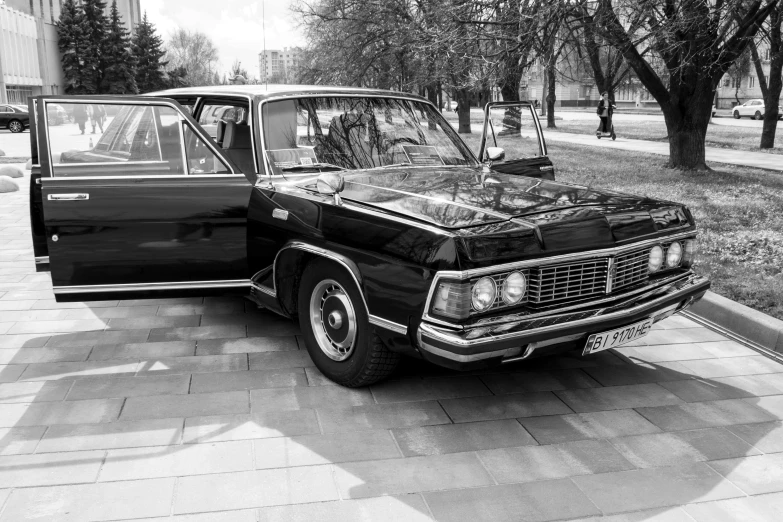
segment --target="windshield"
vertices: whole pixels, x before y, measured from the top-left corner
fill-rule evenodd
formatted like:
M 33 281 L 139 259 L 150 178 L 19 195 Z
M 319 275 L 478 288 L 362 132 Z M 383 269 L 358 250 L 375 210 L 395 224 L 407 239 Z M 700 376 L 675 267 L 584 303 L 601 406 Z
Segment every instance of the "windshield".
M 401 99 L 380 98 L 311 97 L 268 102 L 262 105 L 262 117 L 266 155 L 275 175 L 293 175 L 328 170 L 350 170 L 402 166 L 474 165 L 475 161 L 468 149 L 433 106 L 427 103 Z

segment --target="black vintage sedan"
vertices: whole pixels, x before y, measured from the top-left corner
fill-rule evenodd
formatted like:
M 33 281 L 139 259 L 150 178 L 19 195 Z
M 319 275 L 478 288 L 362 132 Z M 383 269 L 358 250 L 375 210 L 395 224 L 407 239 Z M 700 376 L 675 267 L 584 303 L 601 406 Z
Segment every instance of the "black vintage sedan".
M 141 97 L 38 97 L 33 102 L 31 213 L 36 260 L 41 269 L 50 269 L 57 301 L 238 293 L 269 309 L 299 322 L 311 358 L 325 375 L 344 386 L 363 386 L 390 375 L 403 353 L 456 369 L 478 368 L 569 350 L 590 354 L 646 336 L 653 324 L 689 306 L 706 292 L 710 282 L 692 272 L 697 231 L 691 212 L 681 204 L 558 182 L 535 112 L 527 101 L 488 103 L 477 155 L 461 139 L 433 104 L 415 95 L 363 89 L 297 86 L 234 86 L 178 89 Z M 105 107 L 107 116 L 99 136 L 81 136 L 72 126 L 48 127 L 47 112 L 56 105 L 76 114 L 95 103 Z M 247 116 L 213 121 L 216 108 Z

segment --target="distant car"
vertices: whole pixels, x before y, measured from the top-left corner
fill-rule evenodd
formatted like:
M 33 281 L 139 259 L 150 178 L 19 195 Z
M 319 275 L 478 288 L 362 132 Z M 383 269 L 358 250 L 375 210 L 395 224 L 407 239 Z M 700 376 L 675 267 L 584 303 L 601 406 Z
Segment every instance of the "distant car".
M 66 123 L 70 121 L 69 115 L 66 111 L 62 106 L 53 104 L 49 108 L 49 112 L 47 113 L 47 117 L 49 125 L 58 125 Z
M 711 110 L 711 116 L 713 117 L 715 116 L 717 111 L 716 109 L 716 105 L 714 104 L 713 103 Z
M 744 116 L 747 116 L 753 119 L 760 120 L 762 119 L 765 111 L 765 104 L 763 99 L 753 99 L 733 108 L 733 116 L 735 119 L 739 119 Z M 779 105 L 778 110 L 778 119 L 783 118 L 783 109 Z
M 24 131 L 24 129 L 29 127 L 29 114 L 27 108 L 19 105 L 0 105 L 0 128 L 5 128 L 9 130 L 13 133 L 20 133 Z

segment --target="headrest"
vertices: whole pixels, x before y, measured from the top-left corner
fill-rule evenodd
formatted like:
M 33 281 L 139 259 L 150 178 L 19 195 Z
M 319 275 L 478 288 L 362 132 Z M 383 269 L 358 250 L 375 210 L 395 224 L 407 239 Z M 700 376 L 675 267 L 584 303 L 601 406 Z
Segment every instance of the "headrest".
M 223 138 L 222 148 L 227 149 L 251 149 L 252 145 L 250 127 L 244 124 L 238 124 L 230 121 L 226 123 Z
M 226 126 L 226 122 L 220 119 L 217 123 L 216 132 L 216 136 L 215 140 L 221 147 L 223 142 L 225 133 Z

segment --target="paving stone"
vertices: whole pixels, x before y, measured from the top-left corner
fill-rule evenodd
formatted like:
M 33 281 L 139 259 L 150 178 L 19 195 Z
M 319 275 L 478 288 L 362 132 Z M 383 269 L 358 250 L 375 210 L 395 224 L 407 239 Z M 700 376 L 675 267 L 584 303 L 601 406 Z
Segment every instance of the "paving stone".
M 295 410 L 291 411 L 270 412 L 241 415 L 226 415 L 208 416 L 189 418 L 185 420 L 185 431 L 183 439 L 185 443 L 199 443 L 234 440 L 257 439 L 276 437 L 291 437 L 295 436 L 320 433 L 318 419 L 314 410 Z
M 0 457 L 0 488 L 14 488 L 34 486 L 71 484 L 94 482 L 103 461 L 104 451 L 82 452 L 33 455 L 16 455 Z
M 649 509 L 744 496 L 741 490 L 729 482 L 725 480 L 705 463 L 698 463 L 674 466 L 579 476 L 571 479 L 592 501 L 603 513 L 608 514 Z
M 751 404 L 778 420 L 783 420 L 783 395 L 776 395 L 772 396 L 757 397 L 744 399 L 746 403 Z
M 247 357 L 243 354 L 233 354 L 231 355 L 197 356 L 181 357 L 154 358 L 141 361 L 138 370 L 138 374 L 156 374 L 160 375 L 167 374 L 196 373 L 247 371 L 248 367 Z
M 494 394 L 499 395 L 515 393 L 538 392 L 570 389 L 577 388 L 587 388 L 598 387 L 599 384 L 580 369 L 569 370 L 511 373 L 488 375 L 482 375 L 481 379 Z
M 293 321 L 281 318 L 277 318 L 273 321 L 263 321 L 259 320 L 254 324 L 248 324 L 247 329 L 248 337 L 263 337 L 300 335 L 301 333 L 298 324 Z
M 628 357 L 651 363 L 674 361 L 679 361 L 725 357 L 751 356 L 757 354 L 752 350 L 734 341 L 724 340 L 719 341 L 666 345 L 622 347 L 617 351 Z
M 232 392 L 186 395 L 166 395 L 135 397 L 131 397 L 126 400 L 121 416 L 121 420 L 146 419 L 176 417 L 190 417 L 237 413 L 249 413 L 250 409 L 247 391 L 232 391 Z
M 137 421 L 123 421 L 100 424 L 90 424 L 50 426 L 36 449 L 36 453 L 61 452 L 154 446 L 168 446 L 181 444 L 183 432 L 183 419 L 154 419 Z
M 571 409 L 550 392 L 536 392 L 538 393 L 515 394 L 496 396 L 454 399 L 440 401 L 450 418 L 456 423 L 486 420 L 493 420 L 544 415 L 571 413 Z
M 336 386 L 337 384 L 333 381 L 329 379 L 325 376 L 314 366 L 310 366 L 304 368 L 307 378 L 309 386 Z
M 682 400 L 657 384 L 638 384 L 640 385 L 617 386 L 600 388 L 558 391 L 554 393 L 576 412 L 585 412 L 646 407 L 679 404 Z
M 567 519 L 601 513 L 584 494 L 569 480 L 555 480 L 551 481 L 494 486 L 479 488 L 424 493 L 424 497 L 435 518 L 442 522 L 494 522 L 506 520 L 513 520 L 527 522 L 540 522 Z
M 532 436 L 541 444 L 553 444 L 581 440 L 610 438 L 660 432 L 660 429 L 633 410 L 628 409 L 564 415 L 523 418 L 518 420 Z
M 204 297 L 185 297 L 181 298 L 170 298 L 148 299 L 140 299 L 122 300 L 118 302 L 118 306 L 127 306 L 129 307 L 143 305 L 156 305 L 161 306 L 184 305 L 201 305 L 204 301 Z
M 687 368 L 689 372 L 696 376 L 708 379 L 712 378 L 745 375 L 776 373 L 783 373 L 783 365 L 775 361 L 764 356 L 746 356 L 721 359 L 712 359 L 685 361 L 679 363 Z
M 323 409 L 342 408 L 375 404 L 372 395 L 367 388 L 350 389 L 342 387 L 323 387 L 319 388 L 302 386 L 293 388 L 282 388 L 254 389 L 250 391 L 251 411 L 255 412 L 304 409 L 311 408 Z
M 721 341 L 726 340 L 724 336 L 716 332 L 704 327 L 668 330 L 653 330 L 645 337 L 639 340 L 640 343 L 646 345 L 668 345 L 688 343 L 696 343 L 714 341 Z
M 200 325 L 200 316 L 142 316 L 136 317 L 112 318 L 108 320 L 107 329 L 114 330 L 156 329 L 161 328 L 186 327 L 196 327 Z
M 27 310 L 31 309 L 36 302 L 35 300 L 24 300 L 6 301 L 0 300 L 0 311 L 9 310 Z
M 30 348 L 0 349 L 0 364 L 19 364 L 38 363 L 61 362 L 78 362 L 85 361 L 90 353 L 92 347 L 86 346 L 85 347 L 63 348 Z
M 204 314 L 213 315 L 229 315 L 239 313 L 245 313 L 244 304 L 241 300 L 229 303 L 207 304 L 191 304 L 169 305 L 163 305 L 159 306 L 158 315 L 163 316 L 190 315 L 200 315 Z
M 736 521 L 749 522 L 766 522 L 778 520 L 783 512 L 783 493 L 775 493 L 741 498 L 687 505 L 684 510 L 697 522 L 732 522 Z
M 100 308 L 85 310 L 70 310 L 65 314 L 65 318 L 72 319 L 83 318 L 79 314 L 85 312 L 95 317 L 103 319 L 141 317 L 156 316 L 159 307 L 154 305 L 149 306 L 116 307 L 110 308 Z
M 568 522 L 694 522 L 692 518 L 680 507 L 670 507 L 611 515 L 576 519 Z
M 380 404 L 396 402 L 424 401 L 442 399 L 450 399 L 462 397 L 472 397 L 492 394 L 478 377 L 471 376 L 423 378 L 415 376 L 389 380 L 371 386 L 372 393 L 376 401 Z
M 99 376 L 103 375 L 124 376 L 134 375 L 139 367 L 139 361 L 119 361 L 115 362 L 101 361 L 88 361 L 86 362 L 73 362 L 29 364 L 19 379 L 23 381 L 57 380 Z
M 11 455 L 30 454 L 34 452 L 39 441 L 46 430 L 46 426 L 32 426 L 30 427 L 0 428 L 0 456 Z
M 277 337 L 252 337 L 237 339 L 213 339 L 198 341 L 196 355 L 213 355 L 243 353 L 256 353 L 290 351 L 297 351 L 299 347 L 294 336 L 279 336 Z
M 190 380 L 190 374 L 180 375 L 146 376 L 132 377 L 104 377 L 79 379 L 75 381 L 67 397 L 68 401 L 88 399 L 129 397 L 159 395 L 172 395 L 187 394 Z
M 753 455 L 761 453 L 744 441 L 730 432 L 722 428 L 707 428 L 698 430 L 669 433 L 649 434 L 614 439 L 610 441 L 623 456 L 637 467 L 644 468 L 666 466 L 681 464 L 688 462 L 698 462 Z
M 181 515 L 162 518 L 155 518 L 133 519 L 133 522 L 257 522 L 257 518 L 255 510 L 236 510 L 206 513 L 201 514 Z
M 400 458 L 401 454 L 388 430 L 320 435 L 309 435 L 293 437 L 279 437 L 253 441 L 256 468 L 260 469 L 323 464 L 368 460 Z
M 101 361 L 105 360 L 124 359 L 170 358 L 175 357 L 193 356 L 195 353 L 196 341 L 172 341 L 168 342 L 134 343 L 115 346 L 98 346 L 93 349 L 89 356 L 89 360 Z
M 267 353 L 252 353 L 248 354 L 250 370 L 264 370 L 284 368 L 304 367 L 315 366 L 306 350 L 298 350 L 296 351 L 275 352 Z
M 259 522 L 267 522 L 395 522 L 399 521 L 412 522 L 426 522 L 435 520 L 428 515 L 429 511 L 421 496 L 417 494 L 410 495 L 377 497 L 373 498 L 327 502 L 289 506 L 278 506 L 259 509 Z
M 18 522 L 24 520 L 40 520 L 44 518 L 61 522 L 77 522 L 124 519 L 142 517 L 167 516 L 170 512 L 174 489 L 175 478 L 133 481 L 38 488 L 14 489 L 0 518 L 1 522 Z
M 729 459 L 710 462 L 709 465 L 743 491 L 750 495 L 783 491 L 783 453 L 778 453 Z
M 101 399 L 69 402 L 51 402 L 11 404 L 0 404 L 0 427 L 31 426 L 62 424 L 102 423 L 116 420 L 123 403 L 123 399 Z
M 222 473 L 251 470 L 254 468 L 252 442 L 248 441 L 232 441 L 207 444 L 189 444 L 176 446 L 119 449 L 109 450 L 98 480 L 102 482 L 139 479 L 198 475 L 212 473 Z
M 517 483 L 556 479 L 579 475 L 625 470 L 634 468 L 608 441 L 586 440 L 553 445 L 517 447 L 481 451 L 477 454 L 498 483 Z
M 27 365 L 21 364 L 16 364 L 12 365 L 0 365 L 0 383 L 12 383 L 17 381 L 27 367 Z
M 693 378 L 685 367 L 676 362 L 658 363 L 642 363 L 613 367 L 607 367 L 587 368 L 583 370 L 603 386 L 618 386 L 653 383 Z
M 173 507 L 174 513 L 194 513 L 279 505 L 329 501 L 339 499 L 333 480 L 330 466 L 312 466 L 283 469 L 263 470 L 182 477 L 178 480 L 177 493 Z
M 638 412 L 664 431 L 674 431 L 760 422 L 775 420 L 773 416 L 758 408 L 740 399 L 692 403 L 686 403 L 678 405 L 643 408 L 637 408 Z
M 16 323 L 9 333 L 14 334 L 47 334 L 77 332 L 83 332 L 96 330 L 101 331 L 106 328 L 106 323 L 98 319 L 93 320 L 75 320 L 53 321 L 22 322 Z
M 52 335 L 46 343 L 46 347 L 72 347 L 91 346 L 112 345 L 143 342 L 147 341 L 149 336 L 149 330 L 125 330 L 97 331 Z
M 303 369 L 298 368 L 260 371 L 224 372 L 193 374 L 189 393 L 196 393 L 241 390 L 303 386 L 307 386 L 307 380 Z M 292 409 L 290 408 L 278 408 L 282 409 Z
M 60 401 L 64 399 L 73 382 L 71 381 L 42 381 L 38 382 L 20 382 L 0 384 L 0 403 L 22 403 L 43 402 Z
M 242 338 L 246 337 L 246 327 L 242 325 L 213 325 L 215 326 L 166 328 L 158 328 L 150 330 L 149 339 L 151 341 L 197 340 L 207 339 L 230 338 Z
M 44 347 L 51 337 L 47 335 L 25 334 L 21 334 L 19 335 L 0 335 L 0 349 L 11 348 L 37 348 Z
M 400 448 L 405 456 L 417 456 L 443 454 L 530 445 L 537 445 L 532 436 L 515 420 L 492 421 L 394 429 L 392 432 Z
M 659 384 L 686 402 L 700 402 L 727 399 L 732 399 L 750 397 L 755 395 L 741 388 L 713 380 L 691 379 L 683 381 L 663 382 Z
M 718 386 L 727 386 L 737 388 L 755 396 L 778 395 L 783 394 L 783 373 L 766 374 L 741 376 L 710 379 L 709 382 Z
M 728 426 L 725 428 L 733 433 L 758 449 L 765 453 L 770 453 L 783 452 L 783 422 L 779 421 Z
M 334 469 L 336 482 L 342 498 L 359 498 L 438 490 L 475 487 L 493 484 L 493 480 L 486 471 L 474 453 L 457 453 L 459 454 L 437 455 L 409 458 L 344 463 Z
M 550 357 L 543 357 L 525 361 L 519 363 L 508 365 L 509 371 L 530 372 L 535 372 L 541 370 L 546 370 L 550 371 L 566 369 L 573 369 L 611 365 L 625 365 L 629 362 L 620 357 L 612 351 L 608 350 L 582 357 L 581 353 L 573 352 Z
M 319 410 L 318 413 L 321 425 L 324 433 L 349 432 L 360 430 L 383 429 L 444 424 L 448 424 L 452 422 L 438 403 L 433 400 L 413 403 L 397 403 L 378 405 L 355 406 L 351 408 L 329 409 Z

